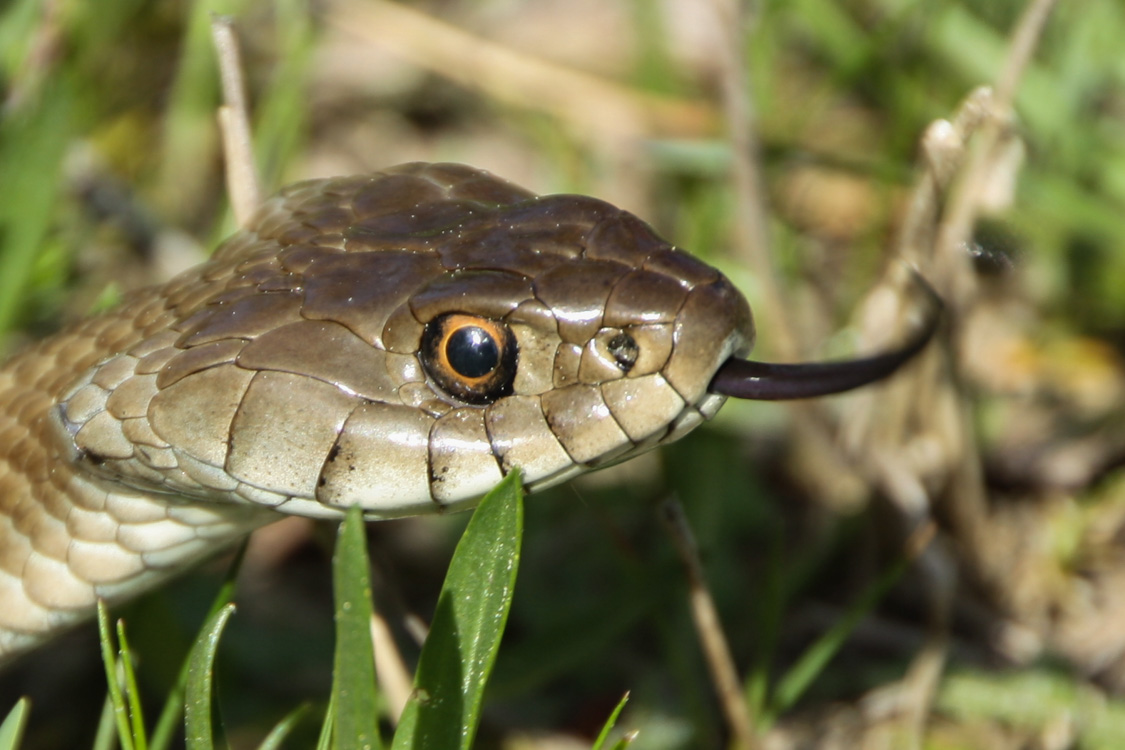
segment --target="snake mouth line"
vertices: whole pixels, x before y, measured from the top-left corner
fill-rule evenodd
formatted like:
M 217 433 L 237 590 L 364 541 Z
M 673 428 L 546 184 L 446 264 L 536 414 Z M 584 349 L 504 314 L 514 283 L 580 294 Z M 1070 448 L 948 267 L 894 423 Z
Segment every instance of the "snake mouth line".
M 732 357 L 722 364 L 707 389 L 712 393 L 750 400 L 792 400 L 818 397 L 848 391 L 886 378 L 924 349 L 933 336 L 940 322 L 943 304 L 939 296 L 919 273 L 911 268 L 911 275 L 916 285 L 923 293 L 923 312 L 920 323 L 902 346 L 868 357 L 849 360 L 811 363 L 775 364 Z

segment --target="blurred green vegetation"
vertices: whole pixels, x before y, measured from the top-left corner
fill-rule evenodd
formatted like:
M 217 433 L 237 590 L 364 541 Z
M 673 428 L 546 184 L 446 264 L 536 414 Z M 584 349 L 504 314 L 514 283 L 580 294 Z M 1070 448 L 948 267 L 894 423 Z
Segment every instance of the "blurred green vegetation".
M 759 284 L 725 252 L 733 202 L 725 178 L 731 156 L 718 132 L 642 137 L 628 144 L 580 131 L 533 108 L 504 104 L 376 55 L 325 20 L 332 3 L 180 0 L 14 0 L 0 9 L 0 331 L 9 349 L 86 314 L 109 295 L 160 278 L 169 237 L 192 236 L 206 250 L 229 230 L 214 121 L 217 86 L 206 22 L 211 11 L 235 14 L 245 39 L 259 159 L 270 186 L 332 168 L 369 169 L 417 158 L 462 160 L 502 172 L 508 165 L 536 191 L 582 191 L 625 202 L 670 238 L 722 267 L 755 302 Z M 806 495 L 785 461 L 785 411 L 775 406 L 731 404 L 715 424 L 659 455 L 530 499 L 521 572 L 507 634 L 485 705 L 480 747 L 520 747 L 554 733 L 594 737 L 626 689 L 633 692 L 618 727 L 641 730 L 635 748 L 721 747 L 725 736 L 685 603 L 683 573 L 652 511 L 653 500 L 675 491 L 688 509 L 738 664 L 759 701 L 805 648 L 897 560 L 878 502 L 841 511 Z M 810 331 L 836 330 L 880 270 L 915 169 L 919 136 L 933 119 L 949 116 L 969 90 L 995 78 L 1022 2 L 1011 0 L 770 0 L 758 3 L 747 46 L 779 264 L 804 307 L 793 314 Z M 1061 3 L 1018 96 L 1019 127 L 1028 149 L 1013 208 L 990 219 L 977 238 L 985 256 L 999 258 L 1041 360 L 1061 359 L 1068 379 L 1105 365 L 1117 380 L 1125 337 L 1125 254 L 1120 249 L 1125 198 L 1125 5 L 1116 0 Z M 250 746 L 300 702 L 327 696 L 331 650 L 330 574 L 320 532 L 250 578 L 226 634 L 218 678 L 232 747 Z M 1000 617 L 972 591 L 953 637 L 954 668 L 941 685 L 928 741 L 932 747 L 1016 747 L 1069 720 L 1079 748 L 1125 745 L 1120 700 L 1087 664 L 1011 664 L 987 635 Z M 597 25 L 559 32 L 552 2 L 420 3 L 416 6 L 483 37 L 510 40 L 524 24 L 535 40 L 590 34 L 586 59 L 545 43 L 542 51 L 642 90 L 714 105 L 718 74 L 694 40 L 693 4 L 619 0 Z M 1 712 L 23 693 L 34 694 L 29 748 L 86 746 L 92 739 L 105 694 L 92 637 L 84 632 L 0 675 Z M 925 621 L 909 576 L 789 714 L 811 725 L 873 689 L 899 680 L 924 640 Z M 381 606 L 430 618 L 448 558 L 466 517 L 382 523 L 371 528 Z M 144 659 L 139 678 L 156 697 L 168 688 L 207 608 L 215 573 L 204 573 L 134 605 L 129 614 L 131 640 Z M 1063 493 L 1085 512 L 1052 516 L 1067 543 L 1064 564 L 1081 570 L 1084 520 L 1121 498 L 1119 485 L 1100 477 L 1096 497 L 1080 486 Z M 979 404 L 987 434 L 1002 434 L 1022 401 Z M 1096 361 L 1061 355 L 1074 340 L 1098 343 Z M 760 320 L 763 358 L 769 357 L 770 322 Z M 1104 427 L 1120 416 L 1111 409 L 1090 419 Z

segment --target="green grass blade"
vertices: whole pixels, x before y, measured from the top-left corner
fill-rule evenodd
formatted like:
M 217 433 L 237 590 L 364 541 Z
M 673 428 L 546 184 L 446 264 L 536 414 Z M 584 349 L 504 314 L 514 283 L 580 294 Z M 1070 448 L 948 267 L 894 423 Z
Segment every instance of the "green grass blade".
M 112 701 L 107 695 L 98 723 L 92 750 L 117 750 L 118 745 L 116 741 L 117 733 L 114 710 Z
M 125 685 L 125 695 L 131 723 L 133 739 L 137 750 L 147 750 L 148 747 L 140 695 L 130 649 L 127 638 L 124 621 L 118 619 L 116 628 L 119 648 L 120 663 L 123 669 Z
M 18 0 L 9 4 L 0 14 L 0 71 L 10 86 L 11 79 L 18 75 L 29 55 L 29 51 L 36 40 L 35 29 L 40 16 L 39 0 Z
M 744 695 L 752 716 L 762 716 L 768 709 L 771 655 L 775 650 L 786 607 L 786 600 L 781 561 L 783 553 L 780 540 L 783 536 L 779 533 L 771 536 L 768 552 L 766 573 L 763 577 L 763 589 L 759 597 L 759 658 L 755 659 L 749 674 L 745 680 Z
M 163 707 L 154 729 L 150 744 L 151 750 L 167 750 L 170 746 L 182 717 L 184 702 L 184 696 L 188 672 L 188 663 L 185 662 L 176 683 L 168 693 Z
M 109 694 L 119 738 L 123 750 L 134 750 L 134 746 L 128 714 L 128 707 L 118 679 L 117 646 L 114 640 L 109 620 L 108 610 L 103 601 L 99 600 L 97 606 L 97 618 L 103 663 L 105 667 Z
M 332 745 L 333 729 L 333 718 L 335 714 L 335 692 L 330 697 L 328 705 L 326 708 L 324 718 L 316 747 L 316 750 L 330 750 Z
M 215 657 L 222 631 L 235 610 L 234 604 L 227 604 L 207 620 L 192 649 L 186 692 L 185 716 L 186 744 L 188 750 L 213 750 L 212 694 Z
M 621 739 L 613 746 L 612 750 L 626 750 L 633 742 L 636 738 L 637 734 L 636 732 L 631 732 Z
M 210 28 L 212 13 L 241 17 L 248 4 L 247 0 L 195 0 L 190 6 L 184 36 L 179 45 L 180 57 L 164 114 L 157 183 L 157 202 L 170 216 L 178 217 L 185 208 L 195 205 L 195 198 L 206 191 L 209 170 L 200 166 L 213 163 L 219 137 L 215 122 L 215 111 L 220 102 L 219 78 Z
M 63 80 L 44 88 L 34 108 L 0 118 L 0 211 L 0 339 L 9 332 L 17 315 L 37 258 L 48 232 L 61 187 L 62 160 L 71 135 L 74 105 L 69 85 Z
M 255 154 L 266 193 L 271 193 L 276 189 L 286 167 L 298 152 L 305 138 L 309 116 L 308 97 L 308 78 L 315 37 L 310 0 L 276 0 L 274 4 L 276 16 L 276 36 L 279 54 L 269 85 L 258 102 L 254 118 L 254 139 Z
M 611 713 L 600 732 L 593 745 L 591 750 L 602 750 L 608 739 L 609 734 L 613 730 L 620 715 L 630 697 L 630 693 L 626 692 Z
M 518 472 L 513 472 L 482 499 L 456 549 L 441 592 L 429 634 L 421 654 L 412 695 L 405 708 L 392 746 L 397 750 L 470 748 L 477 728 L 485 684 L 493 666 L 510 607 L 518 567 L 523 518 L 522 487 Z
M 168 750 L 174 740 L 184 708 L 184 696 L 191 664 L 191 654 L 189 654 L 182 667 L 176 683 L 169 692 L 151 738 L 150 746 L 151 750 Z M 212 617 L 233 600 L 237 576 L 244 558 L 249 538 L 245 538 L 237 551 L 208 612 L 208 618 Z
M 333 724 L 334 747 L 339 750 L 383 747 L 379 736 L 373 648 L 370 631 L 372 600 L 369 567 L 362 513 L 358 507 L 352 507 L 340 527 L 333 564 L 333 573 L 335 598 L 336 642 L 333 689 L 334 710 L 329 714 Z
M 20 745 L 26 725 L 30 708 L 30 701 L 26 697 L 18 700 L 0 725 L 0 750 L 16 750 Z
M 259 750 L 280 750 L 284 741 L 289 735 L 297 724 L 310 710 L 310 704 L 302 704 L 293 710 L 278 722 L 259 746 Z
M 873 582 L 849 608 L 841 619 L 806 650 L 799 660 L 792 666 L 778 682 L 770 712 L 762 717 L 764 729 L 776 717 L 794 705 L 837 653 L 863 618 L 868 615 L 905 572 L 914 559 L 910 557 L 899 561 Z

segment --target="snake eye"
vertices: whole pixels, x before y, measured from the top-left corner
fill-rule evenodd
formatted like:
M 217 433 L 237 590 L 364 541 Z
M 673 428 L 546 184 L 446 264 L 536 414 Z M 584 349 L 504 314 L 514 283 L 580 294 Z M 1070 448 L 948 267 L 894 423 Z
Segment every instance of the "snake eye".
M 438 317 L 427 324 L 422 338 L 421 359 L 423 367 L 435 383 L 450 396 L 469 404 L 485 405 L 511 393 L 517 365 L 517 344 L 511 331 L 501 323 L 487 318 L 461 313 L 452 313 Z

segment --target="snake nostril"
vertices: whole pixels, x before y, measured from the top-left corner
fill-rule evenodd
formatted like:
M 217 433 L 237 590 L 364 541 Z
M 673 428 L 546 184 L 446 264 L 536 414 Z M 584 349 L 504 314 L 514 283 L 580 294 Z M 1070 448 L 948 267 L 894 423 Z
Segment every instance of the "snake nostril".
M 634 338 L 626 333 L 618 333 L 608 343 L 608 348 L 619 368 L 625 373 L 630 372 L 636 363 L 640 353 L 639 348 Z

